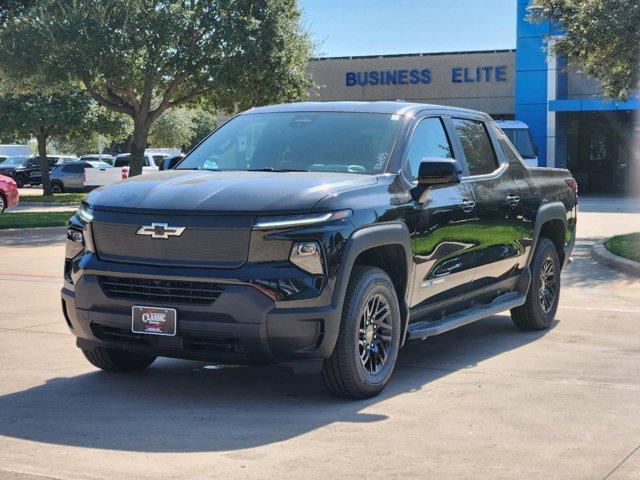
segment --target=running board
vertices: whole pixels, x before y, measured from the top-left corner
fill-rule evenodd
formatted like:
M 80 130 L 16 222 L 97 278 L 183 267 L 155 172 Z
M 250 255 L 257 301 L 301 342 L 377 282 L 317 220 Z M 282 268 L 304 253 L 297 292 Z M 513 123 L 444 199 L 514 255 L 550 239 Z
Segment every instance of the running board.
M 412 323 L 408 326 L 407 335 L 407 340 L 423 339 L 443 333 L 468 324 L 524 304 L 526 297 L 522 293 L 513 292 L 498 297 L 488 304 L 474 307 L 467 310 L 446 316 L 439 320 L 430 322 L 424 321 Z

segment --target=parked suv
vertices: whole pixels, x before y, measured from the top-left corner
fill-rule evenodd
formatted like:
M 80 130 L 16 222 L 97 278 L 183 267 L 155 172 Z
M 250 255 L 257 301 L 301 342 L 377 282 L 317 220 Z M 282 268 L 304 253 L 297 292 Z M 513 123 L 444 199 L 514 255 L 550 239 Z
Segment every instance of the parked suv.
M 84 181 L 85 177 L 85 169 L 90 168 L 109 168 L 112 166 L 106 162 L 96 161 L 74 161 L 56 165 L 50 173 L 51 188 L 54 193 L 60 193 L 72 191 L 85 191 Z
M 293 104 L 256 108 L 236 116 L 212 134 L 172 170 L 152 173 L 91 192 L 68 225 L 62 303 L 65 319 L 87 359 L 102 370 L 118 372 L 142 371 L 159 356 L 245 364 L 287 363 L 298 369 L 319 370 L 326 385 L 337 396 L 364 398 L 380 393 L 391 376 L 400 347 L 410 340 L 427 338 L 509 309 L 516 327 L 526 330 L 546 329 L 552 324 L 560 296 L 560 274 L 572 251 L 576 224 L 577 190 L 569 171 L 561 169 L 527 169 L 513 146 L 488 115 L 470 110 L 397 102 L 342 102 Z
M 25 157 L 17 156 L 15 157 L 10 157 L 0 165 L 0 174 L 13 178 L 19 188 L 21 188 L 26 184 L 34 186 L 42 184 L 42 171 L 38 157 Z M 59 157 L 53 157 L 47 156 L 48 165 L 50 170 L 54 167 Z

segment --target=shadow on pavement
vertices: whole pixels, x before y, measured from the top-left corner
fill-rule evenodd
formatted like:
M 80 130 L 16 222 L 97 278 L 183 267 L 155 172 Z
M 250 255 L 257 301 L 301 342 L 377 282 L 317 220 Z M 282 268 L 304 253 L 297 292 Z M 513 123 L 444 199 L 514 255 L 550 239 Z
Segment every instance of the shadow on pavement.
M 104 449 L 150 452 L 183 452 L 224 451 L 249 448 L 287 440 L 335 422 L 384 422 L 387 415 L 362 413 L 363 409 L 399 395 L 429 387 L 429 383 L 456 371 L 469 368 L 484 360 L 530 343 L 542 337 L 545 332 L 520 332 L 515 329 L 508 315 L 492 317 L 421 343 L 412 343 L 402 350 L 391 382 L 380 396 L 362 402 L 333 398 L 324 388 L 318 376 L 296 376 L 282 367 L 205 369 L 200 362 L 160 360 L 144 373 L 123 375 L 94 372 L 68 378 L 54 378 L 39 386 L 0 397 L 0 435 L 45 443 Z

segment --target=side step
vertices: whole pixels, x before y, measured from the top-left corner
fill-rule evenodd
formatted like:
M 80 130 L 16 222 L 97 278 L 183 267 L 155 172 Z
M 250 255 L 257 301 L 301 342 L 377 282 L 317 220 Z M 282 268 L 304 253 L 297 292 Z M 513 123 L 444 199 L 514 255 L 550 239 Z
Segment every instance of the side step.
M 408 327 L 407 334 L 407 340 L 423 339 L 440 334 L 510 309 L 523 305 L 526 299 L 525 295 L 516 292 L 512 292 L 498 297 L 488 304 L 471 308 L 467 310 L 446 316 L 439 320 L 430 322 L 424 321 L 411 323 Z

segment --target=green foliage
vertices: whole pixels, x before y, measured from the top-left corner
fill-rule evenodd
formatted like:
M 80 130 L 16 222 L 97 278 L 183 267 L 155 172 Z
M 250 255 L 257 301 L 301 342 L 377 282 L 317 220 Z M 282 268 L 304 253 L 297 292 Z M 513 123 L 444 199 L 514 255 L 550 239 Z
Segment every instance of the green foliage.
M 91 101 L 91 107 L 85 120 L 84 124 L 74 129 L 63 135 L 56 135 L 51 139 L 57 153 L 74 154 L 82 155 L 89 153 L 96 153 L 98 150 L 98 143 L 100 140 L 104 148 L 112 142 L 123 142 L 127 137 L 131 135 L 133 128 L 133 123 L 129 117 L 111 112 Z
M 72 92 L 45 95 L 37 93 L 31 94 L 8 94 L 0 98 L 0 128 L 5 135 L 12 136 L 16 138 L 41 137 L 47 138 L 51 135 L 66 134 L 71 130 L 84 128 L 90 109 L 90 99 L 81 92 Z
M 156 120 L 152 126 L 149 133 L 149 142 L 151 147 L 173 147 L 185 145 L 189 143 L 192 136 L 193 128 L 193 114 L 192 110 L 185 108 L 179 108 L 166 111 Z
M 113 111 L 129 115 L 134 121 L 131 174 L 141 172 L 143 154 L 150 128 L 165 110 L 205 100 L 213 107 L 230 111 L 261 104 L 305 99 L 311 84 L 307 71 L 311 48 L 307 34 L 300 28 L 300 13 L 295 0 L 122 0 L 40 0 L 27 9 L 15 8 L 2 13 L 5 22 L 0 22 L 0 67 L 16 78 L 30 78 L 34 75 L 60 79 L 68 77 L 82 82 L 87 92 L 101 105 Z
M 150 147 L 184 147 L 188 150 L 198 143 L 216 128 L 216 116 L 204 109 L 198 108 L 193 109 L 182 107 L 183 108 L 172 109 L 165 112 L 156 120 L 152 126 L 149 133 L 149 141 Z
M 605 243 L 605 248 L 615 255 L 635 261 L 640 263 L 640 233 L 631 233 L 633 234 L 622 235 L 613 237 Z
M 570 66 L 579 70 L 600 82 L 604 95 L 615 100 L 626 100 L 640 85 L 640 0 L 534 0 L 530 18 L 535 21 L 549 20 L 566 31 L 566 35 L 557 42 L 553 48 L 558 52 L 567 56 Z
M 55 226 L 66 226 L 69 220 L 73 215 L 72 211 L 66 212 L 34 212 L 8 213 L 0 215 L 0 229 L 19 228 L 50 227 Z
M 38 143 L 38 154 L 40 158 L 40 166 L 42 170 L 42 184 L 45 195 L 51 194 L 49 179 L 49 170 L 46 158 L 48 138 L 53 135 L 64 135 L 71 131 L 83 129 L 90 112 L 90 100 L 84 93 L 76 91 L 66 92 L 61 92 L 46 94 L 42 93 L 24 94 L 6 94 L 0 98 L 0 129 L 5 135 L 20 138 L 31 136 L 35 137 Z
M 205 109 L 196 109 L 192 118 L 193 128 L 191 137 L 187 146 L 189 150 L 193 148 L 212 132 L 217 128 L 217 120 L 216 115 Z

